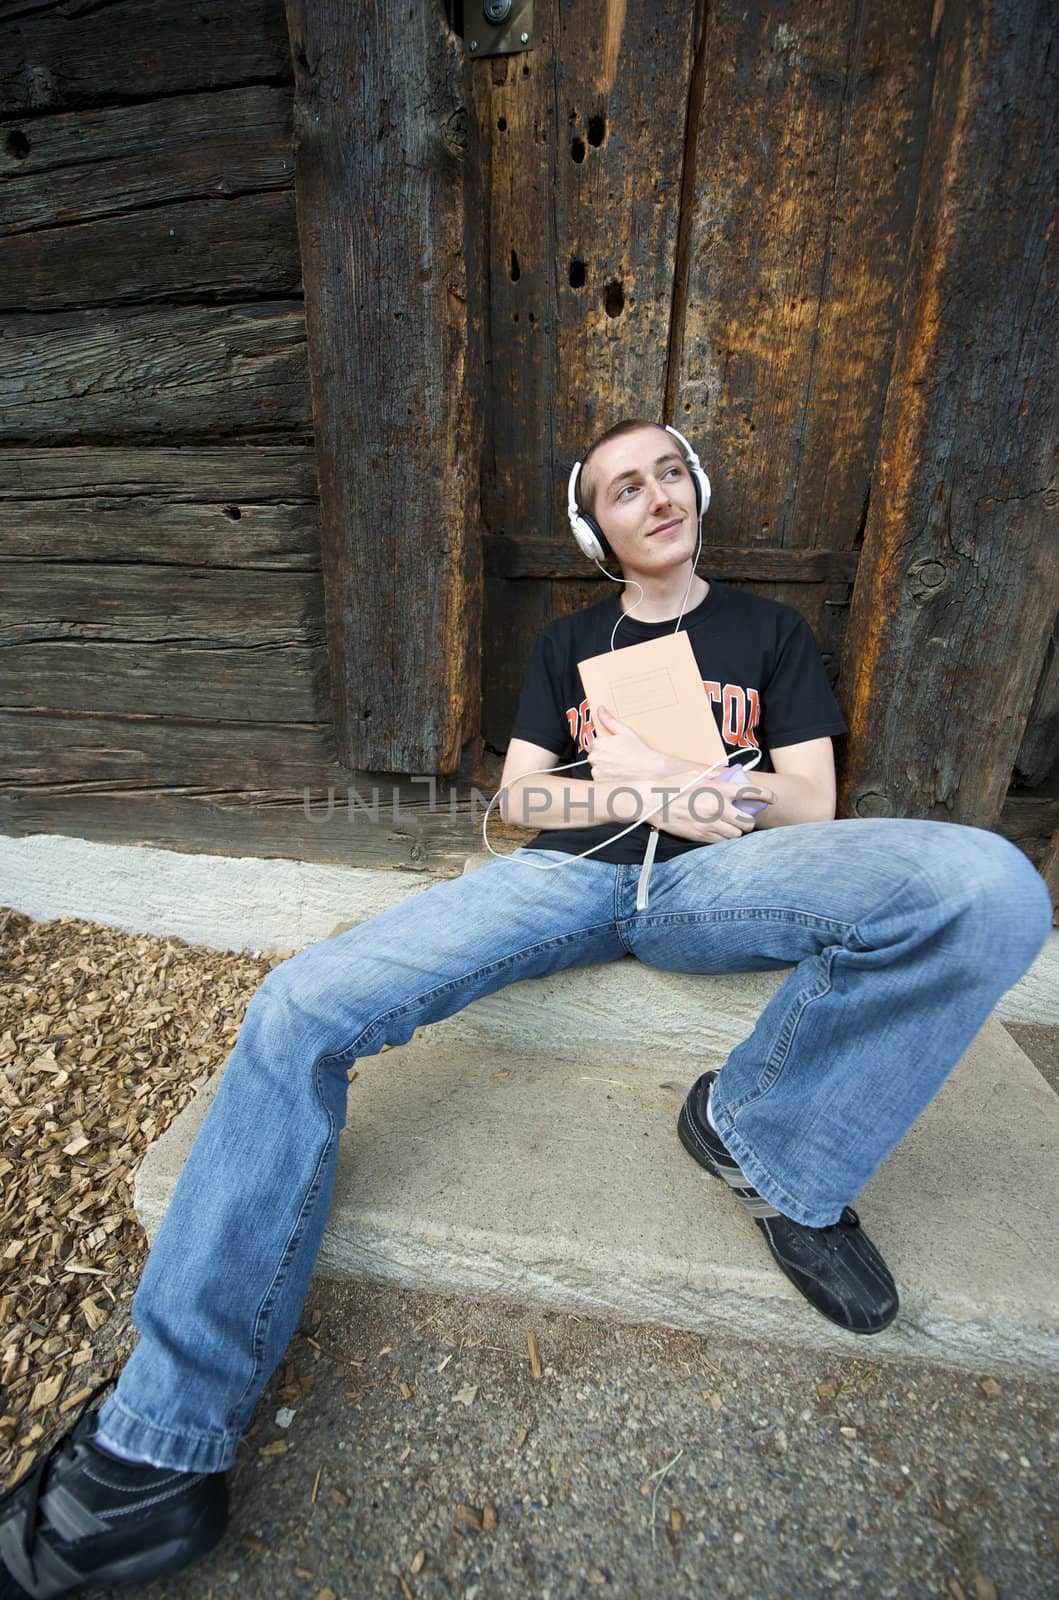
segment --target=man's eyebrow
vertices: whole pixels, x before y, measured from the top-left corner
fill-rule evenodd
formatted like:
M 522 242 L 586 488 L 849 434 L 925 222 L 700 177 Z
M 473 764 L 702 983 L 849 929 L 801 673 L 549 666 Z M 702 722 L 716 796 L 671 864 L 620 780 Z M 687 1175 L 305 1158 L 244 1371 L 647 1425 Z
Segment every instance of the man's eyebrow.
M 611 491 L 620 484 L 636 478 L 640 475 L 639 469 L 629 469 L 615 476 L 607 485 L 607 492 Z M 672 450 L 665 453 L 657 458 L 653 464 L 656 469 L 672 461 L 680 461 L 684 459 L 677 450 Z

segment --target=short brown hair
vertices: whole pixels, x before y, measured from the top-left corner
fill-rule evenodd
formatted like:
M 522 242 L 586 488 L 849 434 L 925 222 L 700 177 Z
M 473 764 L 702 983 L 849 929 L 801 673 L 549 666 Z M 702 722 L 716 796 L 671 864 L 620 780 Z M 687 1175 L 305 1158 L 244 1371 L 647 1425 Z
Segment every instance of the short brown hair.
M 583 456 L 578 481 L 577 496 L 579 507 L 594 516 L 595 500 L 595 486 L 586 475 L 589 462 L 598 449 L 612 440 L 623 435 L 649 428 L 664 430 L 664 425 L 652 420 L 640 418 L 627 418 L 618 422 L 608 429 L 593 442 Z

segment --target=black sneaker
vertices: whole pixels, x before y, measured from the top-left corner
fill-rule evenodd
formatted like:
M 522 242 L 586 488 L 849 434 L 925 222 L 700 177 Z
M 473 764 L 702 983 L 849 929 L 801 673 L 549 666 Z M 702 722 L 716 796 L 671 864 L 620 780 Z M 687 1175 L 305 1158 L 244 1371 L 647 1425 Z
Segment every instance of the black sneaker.
M 97 1428 L 98 1412 L 86 1410 L 75 1424 L 14 1486 L 0 1496 L 0 1600 L 50 1600 L 92 1583 L 116 1587 L 145 1584 L 178 1571 L 209 1551 L 220 1539 L 227 1523 L 227 1493 L 224 1475 L 188 1473 L 122 1462 L 97 1448 L 90 1440 Z M 109 1381 L 85 1401 L 89 1406 Z
M 836 1223 L 816 1229 L 785 1217 L 753 1188 L 707 1119 L 707 1101 L 716 1072 L 702 1074 L 689 1092 L 678 1118 L 678 1133 L 683 1146 L 703 1168 L 726 1183 L 743 1202 L 766 1239 L 774 1259 L 793 1284 L 824 1316 L 853 1333 L 868 1334 L 879 1332 L 892 1322 L 899 1308 L 895 1283 L 881 1256 L 861 1228 L 857 1213 L 848 1205 Z

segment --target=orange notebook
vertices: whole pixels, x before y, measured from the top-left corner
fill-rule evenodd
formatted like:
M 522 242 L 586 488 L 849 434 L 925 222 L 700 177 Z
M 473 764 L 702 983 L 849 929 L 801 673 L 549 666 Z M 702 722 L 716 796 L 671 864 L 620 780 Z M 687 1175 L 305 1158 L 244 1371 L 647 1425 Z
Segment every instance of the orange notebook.
M 630 726 L 652 750 L 679 757 L 704 768 L 715 762 L 728 760 L 687 632 L 683 631 L 604 653 L 577 663 L 591 711 L 604 704 L 619 720 Z

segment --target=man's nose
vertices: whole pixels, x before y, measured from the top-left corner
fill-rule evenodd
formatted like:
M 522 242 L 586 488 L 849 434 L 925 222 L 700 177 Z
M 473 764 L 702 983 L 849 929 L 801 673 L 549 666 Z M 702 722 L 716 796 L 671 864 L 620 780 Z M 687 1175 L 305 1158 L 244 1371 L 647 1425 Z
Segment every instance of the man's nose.
M 661 481 L 651 477 L 648 482 L 649 493 L 652 506 L 665 506 L 669 504 L 670 498 L 668 489 Z

